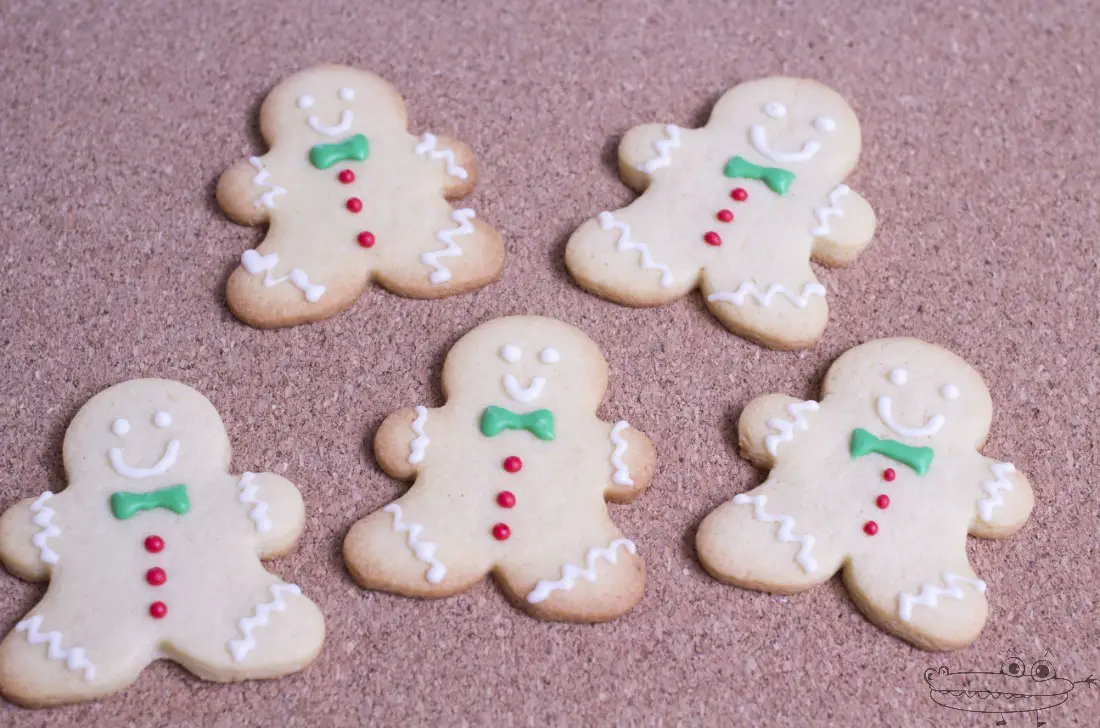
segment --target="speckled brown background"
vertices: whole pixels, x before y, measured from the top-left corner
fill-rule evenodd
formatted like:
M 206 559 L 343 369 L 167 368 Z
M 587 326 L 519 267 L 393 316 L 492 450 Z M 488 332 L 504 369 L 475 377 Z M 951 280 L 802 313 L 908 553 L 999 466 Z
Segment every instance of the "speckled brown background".
M 85 400 L 111 383 L 144 375 L 179 379 L 202 390 L 220 410 L 235 446 L 234 469 L 273 469 L 296 481 L 306 497 L 309 528 L 297 554 L 273 563 L 273 570 L 303 586 L 329 617 L 326 649 L 312 668 L 284 680 L 225 686 L 200 682 L 169 663 L 156 663 L 125 693 L 96 704 L 35 713 L 0 702 L 3 725 L 569 725 L 980 726 L 996 720 L 932 705 L 920 674 L 929 665 L 994 671 L 1010 653 L 1051 660 L 1070 679 L 1100 672 L 1100 431 L 1096 423 L 1100 306 L 1099 9 L 1091 0 L 914 3 L 796 2 L 469 2 L 59 2 L 7 0 L 0 15 L 1 270 L 0 281 L 0 505 L 63 485 L 59 446 L 69 419 Z M 788 600 L 722 586 L 701 572 L 691 548 L 695 526 L 709 510 L 762 477 L 736 456 L 734 426 L 739 409 L 756 394 L 778 390 L 810 398 L 831 359 L 863 340 L 899 333 L 942 343 L 974 363 L 990 382 L 996 411 L 987 454 L 1015 461 L 1036 485 L 1037 505 L 1030 524 L 1013 540 L 969 544 L 976 571 L 991 583 L 990 624 L 973 648 L 945 656 L 924 654 L 878 631 L 856 612 L 837 581 Z M 647 596 L 628 617 L 599 627 L 540 623 L 511 608 L 490 582 L 446 601 L 424 602 L 358 590 L 343 570 L 338 548 L 348 525 L 402 491 L 376 467 L 364 441 L 391 410 L 419 402 L 438 404 L 441 359 L 456 338 L 481 321 L 513 312 L 557 316 L 586 330 L 604 348 L 614 377 L 601 415 L 627 418 L 657 441 L 661 469 L 650 493 L 613 513 L 649 563 Z M 853 269 L 823 272 L 833 314 L 824 342 L 804 353 L 768 352 L 729 335 L 707 314 L 697 294 L 664 309 L 630 310 L 588 296 L 571 283 L 561 262 L 565 239 L 582 219 L 631 199 L 614 172 L 614 148 L 622 132 L 643 121 L 701 124 L 718 94 L 739 81 L 772 74 L 810 75 L 840 90 L 863 119 L 864 153 L 853 184 L 881 216 L 878 239 Z M 224 307 L 224 279 L 261 233 L 228 223 L 213 203 L 213 182 L 228 164 L 259 149 L 255 113 L 266 92 L 284 75 L 324 60 L 353 64 L 382 74 L 406 94 L 414 129 L 452 132 L 477 150 L 483 174 L 472 205 L 503 232 L 509 254 L 502 281 L 476 294 L 435 302 L 403 300 L 373 289 L 351 311 L 321 324 L 271 333 L 237 324 Z M 9 630 L 43 591 L 0 572 L 0 629 Z M 1096 724 L 1100 692 L 1079 686 L 1065 705 L 1042 714 L 1054 726 Z M 1009 726 L 1034 725 L 1032 717 L 1009 716 Z

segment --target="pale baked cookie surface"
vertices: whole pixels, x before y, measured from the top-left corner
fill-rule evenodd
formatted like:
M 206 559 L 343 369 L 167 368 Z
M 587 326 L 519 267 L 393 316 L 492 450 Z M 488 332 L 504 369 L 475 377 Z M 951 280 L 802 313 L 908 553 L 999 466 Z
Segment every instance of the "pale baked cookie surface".
M 655 468 L 656 452 L 649 438 L 623 421 L 608 423 L 595 417 L 607 386 L 607 364 L 595 343 L 578 329 L 553 319 L 520 315 L 488 321 L 467 334 L 450 350 L 443 369 L 443 389 L 447 403 L 441 408 L 411 407 L 388 416 L 373 441 L 378 462 L 391 477 L 415 481 L 406 495 L 356 523 L 346 537 L 343 556 L 352 575 L 360 585 L 411 596 L 444 597 L 465 590 L 491 573 L 511 601 L 537 617 L 574 621 L 603 621 L 624 614 L 642 597 L 645 582 L 643 561 L 636 546 L 610 519 L 604 500 L 625 503 L 637 498 L 649 485 Z
M 987 583 L 972 570 L 966 554 L 966 534 L 992 539 L 1010 536 L 1026 523 L 1034 503 L 1029 480 L 1012 465 L 980 454 L 991 423 L 992 401 L 981 375 L 958 356 L 940 347 L 913 339 L 882 339 L 853 348 L 837 359 L 824 379 L 822 401 L 802 401 L 778 393 L 761 396 L 749 403 L 739 419 L 739 438 L 743 457 L 771 471 L 764 485 L 737 496 L 708 515 L 697 532 L 697 552 L 705 568 L 718 579 L 749 588 L 791 594 L 823 582 L 839 571 L 856 604 L 876 625 L 920 647 L 933 650 L 962 648 L 976 640 L 987 618 Z
M 643 195 L 624 209 L 603 212 L 577 229 L 566 247 L 566 263 L 574 279 L 591 293 L 630 306 L 657 306 L 676 300 L 699 286 L 710 309 L 730 331 L 770 347 L 805 349 L 821 337 L 827 321 L 826 289 L 816 278 L 809 261 L 837 267 L 852 262 L 872 238 L 876 219 L 867 201 L 843 183 L 858 161 L 861 143 L 859 120 L 847 102 L 835 92 L 815 81 L 793 78 L 768 78 L 740 84 L 720 97 L 705 128 L 687 129 L 670 124 L 647 124 L 628 131 L 618 148 L 621 179 Z
M 447 202 L 470 194 L 478 177 L 474 153 L 461 141 L 428 133 L 415 136 L 408 132 L 405 102 L 395 88 L 374 74 L 344 66 L 326 65 L 302 71 L 283 80 L 267 96 L 260 110 L 260 132 L 271 151 L 239 162 L 224 173 L 217 186 L 217 202 L 232 219 L 246 225 L 268 224 L 267 236 L 257 249 L 246 251 L 227 285 L 228 306 L 239 319 L 258 328 L 289 326 L 325 319 L 351 306 L 372 280 L 398 295 L 420 298 L 437 298 L 473 290 L 497 280 L 503 267 L 504 251 L 499 234 L 468 208 L 455 209 Z
M 46 594 L 0 643 L 0 690 L 6 698 L 28 706 L 46 706 L 100 698 L 128 687 L 154 659 L 171 659 L 205 680 L 224 681 L 274 677 L 303 669 L 320 653 L 325 631 L 322 614 L 300 589 L 266 570 L 260 560 L 292 552 L 304 526 L 304 505 L 296 487 L 275 473 L 229 474 L 230 446 L 221 418 L 209 401 L 190 387 L 173 381 L 145 379 L 121 383 L 96 395 L 79 410 L 65 434 L 62 457 L 70 485 L 60 493 L 46 492 L 13 505 L 0 518 L 0 559 L 10 572 L 27 580 L 49 580 Z

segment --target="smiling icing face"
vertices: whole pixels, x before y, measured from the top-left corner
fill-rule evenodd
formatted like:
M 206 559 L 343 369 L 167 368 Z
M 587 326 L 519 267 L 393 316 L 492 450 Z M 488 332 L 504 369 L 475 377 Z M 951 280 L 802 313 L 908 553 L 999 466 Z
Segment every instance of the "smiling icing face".
M 180 443 L 178 439 L 172 437 L 166 444 L 163 455 L 152 465 L 148 467 L 136 467 L 126 462 L 122 447 L 113 447 L 108 450 L 108 458 L 111 466 L 118 475 L 133 479 L 140 479 L 165 474 L 176 464 L 179 454 Z M 115 419 L 111 426 L 112 433 L 121 438 L 125 438 L 132 430 L 129 420 L 120 417 Z M 171 413 L 161 409 L 154 415 L 150 424 L 161 429 L 168 429 L 172 423 Z

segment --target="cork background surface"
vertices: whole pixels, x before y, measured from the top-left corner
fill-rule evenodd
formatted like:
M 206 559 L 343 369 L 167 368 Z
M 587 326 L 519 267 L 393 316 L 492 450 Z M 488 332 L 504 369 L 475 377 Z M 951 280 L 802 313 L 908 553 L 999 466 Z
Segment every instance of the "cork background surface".
M 911 3 L 777 0 L 745 2 L 411 2 L 96 2 L 7 0 L 0 16 L 0 253 L 0 506 L 64 485 L 59 446 L 70 418 L 89 397 L 113 383 L 143 375 L 178 379 L 201 390 L 219 408 L 234 446 L 234 471 L 274 469 L 301 487 L 309 514 L 299 551 L 269 567 L 310 594 L 328 616 L 327 645 L 315 665 L 286 679 L 230 685 L 206 684 L 169 663 L 155 663 L 125 692 L 103 702 L 32 712 L 0 701 L 0 722 L 6 726 L 115 725 L 147 726 L 567 725 L 992 726 L 996 716 L 960 713 L 933 704 L 921 676 L 927 666 L 995 672 L 1007 656 L 1048 660 L 1073 681 L 1100 672 L 1100 433 L 1094 412 L 1100 391 L 1100 155 L 1096 154 L 1100 114 L 1100 9 L 1090 0 Z M 991 619 L 976 645 L 948 655 L 925 654 L 877 630 L 856 611 L 838 580 L 786 599 L 720 585 L 701 570 L 692 549 L 695 526 L 709 510 L 763 478 L 736 454 L 735 417 L 752 396 L 775 391 L 813 398 L 828 363 L 853 344 L 898 334 L 948 346 L 978 368 L 990 384 L 996 412 L 986 454 L 1015 462 L 1033 482 L 1038 502 L 1029 525 L 1012 540 L 968 544 L 974 568 L 990 585 Z M 386 413 L 414 403 L 438 405 L 442 357 L 460 335 L 489 318 L 518 312 L 554 316 L 585 329 L 605 351 L 613 377 L 600 416 L 626 419 L 655 439 L 660 459 L 655 485 L 638 502 L 611 511 L 648 563 L 646 598 L 623 620 L 595 626 L 540 623 L 509 606 L 490 581 L 447 601 L 419 601 L 357 589 L 343 569 L 339 546 L 348 526 L 404 490 L 379 470 L 367 444 Z M 614 169 L 616 143 L 632 125 L 656 121 L 698 126 L 720 93 L 742 80 L 778 74 L 811 76 L 839 90 L 862 118 L 863 155 L 851 183 L 880 215 L 877 239 L 852 269 L 819 272 L 830 296 L 831 323 L 820 345 L 803 353 L 770 352 L 730 335 L 706 312 L 698 293 L 665 308 L 633 311 L 587 295 L 571 282 L 561 262 L 565 241 L 580 221 L 632 199 Z M 260 149 L 257 105 L 281 77 L 323 61 L 371 69 L 394 83 L 407 98 L 412 130 L 453 133 L 478 153 L 482 177 L 470 204 L 504 234 L 508 258 L 500 283 L 450 300 L 411 302 L 372 288 L 352 310 L 317 325 L 267 333 L 239 324 L 224 307 L 224 280 L 262 232 L 230 224 L 213 203 L 214 181 L 229 164 Z M 0 629 L 6 632 L 36 603 L 44 589 L 0 572 Z M 1039 714 L 1053 726 L 1096 724 L 1100 689 L 1078 685 L 1064 705 Z M 1008 726 L 1034 725 L 1034 715 L 1008 715 Z

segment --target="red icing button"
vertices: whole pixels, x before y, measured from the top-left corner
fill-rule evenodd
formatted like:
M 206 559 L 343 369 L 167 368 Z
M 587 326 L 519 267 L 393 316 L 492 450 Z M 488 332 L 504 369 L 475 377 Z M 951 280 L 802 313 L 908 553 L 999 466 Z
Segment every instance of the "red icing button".
M 161 537 L 154 535 L 146 538 L 144 542 L 144 546 L 147 551 L 153 553 L 159 553 L 164 547 L 164 542 Z
M 707 232 L 704 236 L 704 240 L 708 245 L 715 246 L 719 246 L 723 243 L 720 237 L 716 232 L 710 231 L 712 232 Z
M 498 505 L 503 508 L 511 508 L 515 506 L 516 502 L 516 498 L 514 494 L 509 491 L 501 491 L 496 498 Z
M 344 184 L 349 184 L 355 181 L 355 175 L 353 171 L 349 169 L 344 169 L 339 173 L 338 178 L 340 182 Z
M 733 212 L 727 209 L 723 209 L 718 212 L 716 216 L 719 221 L 726 223 L 733 221 L 734 217 Z
M 878 508 L 883 509 L 887 508 L 890 504 L 890 499 L 888 495 L 884 494 L 880 494 L 876 499 L 876 504 Z
M 876 535 L 879 529 L 878 524 L 874 521 L 867 521 L 863 527 L 864 532 L 869 536 L 872 536 Z
M 885 481 L 890 482 L 894 481 L 896 477 L 896 473 L 894 469 L 888 468 L 883 472 L 882 476 Z
M 522 460 L 516 456 L 509 456 L 504 460 L 503 465 L 504 468 L 507 472 L 512 473 L 518 472 L 523 466 Z
M 166 573 L 161 567 L 153 567 L 148 570 L 146 574 L 146 581 L 152 586 L 159 586 L 165 583 L 166 579 Z
M 360 246 L 364 248 L 371 248 L 375 243 L 375 236 L 371 233 L 367 231 L 362 231 L 357 236 L 357 241 Z
M 158 601 L 151 604 L 149 608 L 149 612 L 150 616 L 156 619 L 160 619 L 166 616 L 167 612 L 167 607 L 162 601 Z
M 494 538 L 500 541 L 504 541 L 510 537 L 511 533 L 510 527 L 503 523 L 496 523 L 492 529 L 492 534 Z
M 736 201 L 742 202 L 746 200 L 748 196 L 747 191 L 743 188 L 738 187 L 734 189 L 730 194 L 730 197 Z
M 346 206 L 348 210 L 354 213 L 358 213 L 362 211 L 363 205 L 362 201 L 356 197 L 350 197 L 346 202 Z

